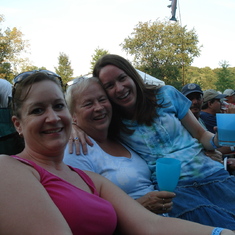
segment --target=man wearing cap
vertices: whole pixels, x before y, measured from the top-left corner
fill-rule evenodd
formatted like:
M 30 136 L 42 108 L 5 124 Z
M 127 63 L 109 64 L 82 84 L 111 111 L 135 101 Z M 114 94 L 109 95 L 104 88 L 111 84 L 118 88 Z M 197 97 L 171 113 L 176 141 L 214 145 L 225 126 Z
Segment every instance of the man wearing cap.
M 192 103 L 190 109 L 194 115 L 198 120 L 205 130 L 207 130 L 207 129 L 203 121 L 200 117 L 201 108 L 203 103 L 203 92 L 198 84 L 190 83 L 191 84 L 186 84 L 182 89 L 181 91 L 183 95 L 185 95 L 188 99 L 192 101 Z M 211 151 L 205 151 L 205 154 L 209 157 L 213 158 L 212 159 L 220 162 L 223 163 L 223 154 L 227 154 L 232 152 L 235 150 L 233 150 L 229 147 L 222 147 L 217 150 Z M 233 158 L 229 158 L 227 166 L 230 173 L 234 175 L 235 173 L 235 161 Z
M 203 101 L 203 92 L 198 84 L 190 83 L 188 84 L 187 84 L 182 88 L 181 93 L 187 97 L 192 103 L 190 109 L 194 115 L 198 120 L 205 130 L 206 128 L 206 127 L 202 119 L 200 118 L 200 114 Z
M 225 102 L 230 103 L 235 105 L 235 91 L 232 89 L 227 89 L 223 92 L 224 96 L 225 94 L 226 96 L 227 101 Z
M 217 127 L 216 120 L 216 113 L 221 113 L 221 99 L 227 97 L 227 95 L 223 94 L 221 94 L 218 92 L 212 89 L 209 89 L 203 92 L 203 99 L 202 110 L 200 114 L 200 118 L 204 121 L 206 127 L 210 132 L 215 133 L 214 128 L 216 125 Z

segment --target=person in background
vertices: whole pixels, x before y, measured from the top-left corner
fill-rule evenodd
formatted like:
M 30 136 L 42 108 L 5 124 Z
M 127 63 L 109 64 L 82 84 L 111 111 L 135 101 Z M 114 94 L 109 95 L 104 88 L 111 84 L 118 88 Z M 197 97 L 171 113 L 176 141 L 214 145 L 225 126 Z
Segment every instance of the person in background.
M 13 113 L 12 120 L 18 132 L 22 133 L 25 140 L 25 147 L 22 152 L 14 156 L 0 155 L 0 178 L 5 180 L 0 180 L 0 234 L 29 235 L 54 234 L 58 235 L 99 234 L 111 235 L 116 231 L 120 234 L 129 234 L 184 235 L 213 235 L 217 234 L 226 235 L 235 234 L 231 230 L 215 227 L 206 226 L 195 223 L 174 218 L 159 216 L 147 210 L 107 179 L 95 173 L 74 168 L 63 163 L 64 150 L 70 136 L 72 119 L 69 113 L 64 97 L 61 80 L 58 75 L 46 70 L 42 71 L 29 71 L 16 76 L 13 91 Z
M 181 93 L 187 97 L 192 103 L 191 104 L 190 109 L 196 118 L 203 127 L 205 129 L 206 129 L 205 125 L 203 121 L 200 117 L 200 114 L 203 102 L 203 92 L 198 84 L 193 83 L 189 83 L 182 87 Z
M 227 102 L 225 106 L 225 113 L 235 113 L 235 91 L 232 89 L 226 89 L 223 93 L 224 95 L 228 95 L 226 97 L 226 102 Z M 231 154 L 228 155 L 228 159 L 227 163 L 228 165 L 228 169 L 230 173 L 235 175 L 235 158 L 234 160 L 235 155 L 233 152 L 232 156 Z M 235 151 L 234 146 L 232 147 L 231 147 L 234 153 Z
M 192 102 L 191 105 L 190 109 L 199 122 L 206 131 L 207 129 L 203 121 L 200 117 L 201 107 L 202 109 L 203 97 L 203 92 L 201 88 L 198 84 L 191 83 L 184 85 L 181 91 L 183 95 L 184 95 Z M 234 149 L 229 147 L 223 147 L 213 150 L 209 150 L 205 151 L 205 154 L 215 160 L 219 162 L 223 163 L 223 154 L 229 154 L 234 151 Z M 234 159 L 231 159 L 231 161 L 229 161 L 228 167 L 229 172 L 231 172 L 231 170 L 235 170 L 233 168 L 234 166 L 233 161 L 235 164 Z
M 231 104 L 235 105 L 235 91 L 232 89 L 226 89 L 223 93 L 225 96 L 226 94 L 227 103 L 231 103 Z
M 8 108 L 9 106 L 9 102 L 11 98 L 12 88 L 12 84 L 6 80 L 0 78 L 0 108 Z
M 221 99 L 225 98 L 228 95 L 221 94 L 218 92 L 212 89 L 208 89 L 203 92 L 203 99 L 202 110 L 200 113 L 200 117 L 203 121 L 208 131 L 215 133 L 214 127 L 217 126 L 216 121 L 216 113 L 221 113 Z
M 122 144 L 117 140 L 118 134 L 114 131 L 108 132 L 112 117 L 112 107 L 104 90 L 98 79 L 94 77 L 90 78 L 85 78 L 81 77 L 73 80 L 73 84 L 68 87 L 66 91 L 66 100 L 74 123 L 92 138 L 93 147 L 88 146 L 88 154 L 84 156 L 83 152 L 79 157 L 75 154 L 69 154 L 69 144 L 65 150 L 64 162 L 69 165 L 80 169 L 92 171 L 104 176 L 118 186 L 130 196 L 152 212 L 160 214 L 169 212 L 172 207 L 172 199 L 175 195 L 175 193 L 154 191 L 154 186 L 151 180 L 151 173 L 146 162 L 132 150 L 126 146 Z
M 23 140 L 16 131 L 14 126 L 11 120 L 11 111 L 10 104 L 12 93 L 12 84 L 6 80 L 4 79 L 0 79 L 0 154 L 9 154 L 9 155 L 18 153 L 22 151 L 24 147 L 24 143 Z

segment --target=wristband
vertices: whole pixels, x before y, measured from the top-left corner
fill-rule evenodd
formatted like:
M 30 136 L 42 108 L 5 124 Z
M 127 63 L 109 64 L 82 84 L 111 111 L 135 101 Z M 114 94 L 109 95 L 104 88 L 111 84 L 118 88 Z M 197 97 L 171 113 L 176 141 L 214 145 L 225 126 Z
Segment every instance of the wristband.
M 211 235 L 220 235 L 222 230 L 224 230 L 224 228 L 217 227 L 213 229 Z
M 215 134 L 210 140 L 210 144 L 212 145 L 214 149 L 220 148 L 222 146 L 216 146 L 214 142 L 214 140 Z

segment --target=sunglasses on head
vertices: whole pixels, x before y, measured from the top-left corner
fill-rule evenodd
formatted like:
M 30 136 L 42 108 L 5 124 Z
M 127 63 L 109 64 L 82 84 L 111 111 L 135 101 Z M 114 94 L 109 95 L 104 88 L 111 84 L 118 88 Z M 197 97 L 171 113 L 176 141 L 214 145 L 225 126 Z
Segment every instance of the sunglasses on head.
M 48 70 L 31 70 L 33 71 L 29 71 L 21 73 L 18 75 L 13 79 L 14 85 L 20 82 L 28 77 L 33 74 L 40 72 L 52 77 L 57 78 L 60 82 L 60 83 L 63 88 L 63 83 L 61 77 L 57 74 Z
M 67 90 L 67 88 L 84 80 L 90 77 L 82 76 L 80 77 L 74 78 L 74 79 L 66 83 L 65 90 Z

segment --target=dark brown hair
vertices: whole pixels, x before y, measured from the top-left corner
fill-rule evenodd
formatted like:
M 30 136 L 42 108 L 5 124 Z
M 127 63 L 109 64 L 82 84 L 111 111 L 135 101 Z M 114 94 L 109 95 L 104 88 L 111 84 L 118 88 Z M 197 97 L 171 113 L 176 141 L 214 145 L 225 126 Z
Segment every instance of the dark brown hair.
M 151 125 L 155 117 L 157 117 L 156 109 L 157 105 L 156 98 L 157 86 L 153 85 L 149 85 L 145 84 L 143 80 L 136 70 L 127 60 L 122 57 L 118 55 L 112 54 L 107 54 L 100 58 L 95 65 L 93 72 L 93 76 L 95 76 L 99 78 L 99 74 L 102 68 L 108 65 L 112 65 L 117 67 L 125 72 L 134 82 L 136 86 L 137 92 L 137 105 L 135 110 L 133 114 L 133 120 L 135 120 L 140 124 L 145 124 L 149 126 Z M 120 116 L 120 118 L 125 118 L 125 115 L 121 107 L 112 102 L 113 107 L 114 115 Z

